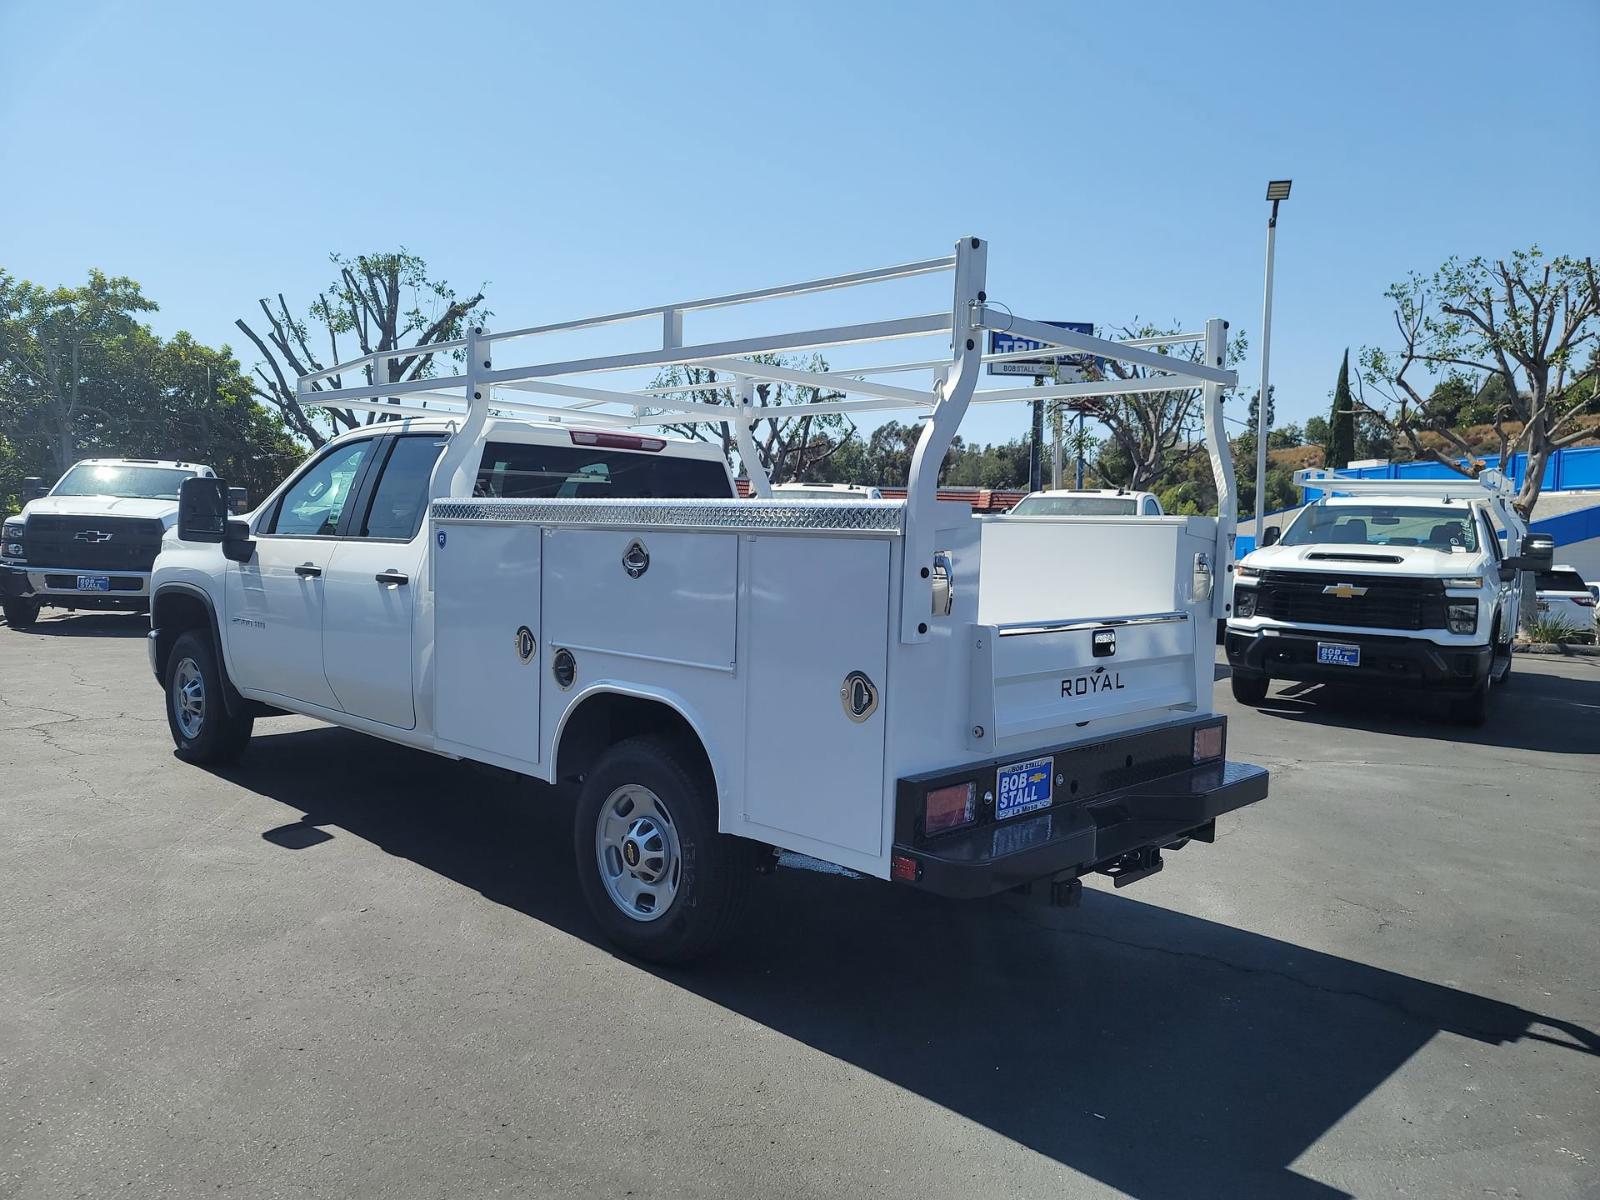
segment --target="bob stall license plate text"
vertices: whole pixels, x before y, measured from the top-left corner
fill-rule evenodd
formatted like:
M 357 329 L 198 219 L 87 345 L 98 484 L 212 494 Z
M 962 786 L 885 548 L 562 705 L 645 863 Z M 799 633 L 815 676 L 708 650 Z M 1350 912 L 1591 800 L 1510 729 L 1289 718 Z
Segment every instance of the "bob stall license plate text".
M 995 819 L 999 821 L 1050 806 L 1053 799 L 1053 757 L 1043 757 L 1003 766 L 997 772 Z
M 110 590 L 110 577 L 102 575 L 78 575 L 76 581 L 78 591 L 89 591 L 106 592 Z
M 1356 667 L 1360 666 L 1360 647 L 1355 645 L 1317 642 L 1317 663 L 1325 665 L 1334 665 Z

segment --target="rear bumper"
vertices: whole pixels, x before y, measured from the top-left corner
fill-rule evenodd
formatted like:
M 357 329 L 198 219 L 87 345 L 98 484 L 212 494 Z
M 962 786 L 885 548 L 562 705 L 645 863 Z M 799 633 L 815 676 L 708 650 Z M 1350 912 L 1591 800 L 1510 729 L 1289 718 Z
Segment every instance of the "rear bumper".
M 925 789 L 943 786 L 947 780 L 993 776 L 995 764 L 982 764 L 977 771 L 900 782 L 894 878 L 926 890 L 957 898 L 977 898 L 1041 880 L 1074 878 L 1098 869 L 1111 873 L 1118 862 L 1148 851 L 1159 869 L 1159 849 L 1187 838 L 1212 841 L 1216 817 L 1265 798 L 1269 773 L 1259 766 L 1222 759 L 1195 766 L 1189 765 L 1194 727 L 1218 723 L 1210 718 L 1165 729 L 1116 738 L 1104 743 L 1055 751 L 1054 767 L 1065 802 L 1037 813 L 996 821 L 988 819 L 966 830 L 920 838 L 912 813 Z M 1182 769 L 1171 770 L 1177 764 L 1174 746 L 1182 746 Z M 1146 777 L 1124 783 L 1129 774 Z
M 1446 691 L 1470 691 L 1483 681 L 1493 667 L 1492 646 L 1445 646 L 1425 639 L 1340 632 L 1303 632 L 1282 630 L 1270 635 L 1257 631 L 1247 632 L 1228 629 L 1224 644 L 1231 669 L 1279 679 L 1354 684 L 1408 685 Z M 1329 642 L 1360 647 L 1360 665 L 1352 668 L 1317 663 L 1317 642 Z

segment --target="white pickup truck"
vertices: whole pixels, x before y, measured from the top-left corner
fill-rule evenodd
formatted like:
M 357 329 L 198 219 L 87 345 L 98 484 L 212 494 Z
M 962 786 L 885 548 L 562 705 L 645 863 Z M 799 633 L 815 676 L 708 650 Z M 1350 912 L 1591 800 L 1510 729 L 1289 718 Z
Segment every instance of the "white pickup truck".
M 186 484 L 179 529 L 157 560 L 150 653 L 180 757 L 206 763 L 238 755 L 262 712 L 289 710 L 407 745 L 552 781 L 578 781 L 575 851 L 584 894 L 606 935 L 640 957 L 680 961 L 710 949 L 738 913 L 751 876 L 781 848 L 907 886 L 968 898 L 1047 880 L 1051 898 L 1068 903 L 1090 871 L 1126 884 L 1161 869 L 1163 850 L 1213 838 L 1216 818 L 1266 795 L 1266 771 L 1226 760 L 1226 723 L 1212 707 L 1215 569 L 1231 552 L 1232 469 L 1215 458 L 1223 517 L 1101 517 L 1045 522 L 983 517 L 936 498 L 937 470 L 970 403 L 1037 399 L 1053 389 L 977 390 L 985 329 L 1008 327 L 1072 352 L 1128 359 L 1167 373 L 1146 386 L 1203 389 L 1213 444 L 1226 454 L 1222 417 L 1224 322 L 1173 339 L 1205 343 L 1201 363 L 1030 322 L 986 303 L 983 242 L 964 238 L 953 255 L 878 271 L 441 343 L 435 353 L 464 352 L 460 376 L 317 390 L 332 372 L 388 379 L 386 354 L 302 379 L 299 399 L 393 417 L 331 441 L 245 520 L 227 520 L 220 482 Z M 776 499 L 750 442 L 756 383 L 799 382 L 832 397 L 806 412 L 908 407 L 926 415 L 905 501 Z M 686 345 L 685 313 L 953 271 L 954 302 L 931 314 Z M 659 321 L 660 344 L 586 359 L 504 358 L 532 338 L 632 319 Z M 926 346 L 881 365 L 806 372 L 770 361 L 787 350 L 884 344 L 932 336 L 953 347 L 929 360 Z M 718 450 L 657 435 L 689 419 L 732 423 L 756 496 L 740 500 Z M 739 400 L 733 408 L 648 382 L 664 364 L 714 369 Z
M 92 458 L 73 464 L 47 494 L 27 503 L 20 514 L 6 519 L 0 537 L 0 599 L 8 626 L 17 630 L 33 625 L 42 607 L 94 610 L 144 611 L 150 603 L 150 571 L 163 537 L 177 520 L 179 488 L 185 479 L 215 475 L 209 466 L 190 462 L 146 459 Z
M 1414 480 L 1350 479 L 1328 470 L 1297 471 L 1296 484 L 1321 492 L 1284 530 L 1267 527 L 1262 546 L 1238 562 L 1225 640 L 1234 697 L 1244 704 L 1261 704 L 1273 679 L 1425 689 L 1446 695 L 1454 718 L 1473 725 L 1486 719 L 1491 689 L 1511 671 L 1511 644 L 1525 600 L 1523 583 L 1549 567 L 1554 546 L 1547 535 L 1531 534 L 1512 504 L 1513 490 L 1498 472 L 1486 471 L 1477 479 Z

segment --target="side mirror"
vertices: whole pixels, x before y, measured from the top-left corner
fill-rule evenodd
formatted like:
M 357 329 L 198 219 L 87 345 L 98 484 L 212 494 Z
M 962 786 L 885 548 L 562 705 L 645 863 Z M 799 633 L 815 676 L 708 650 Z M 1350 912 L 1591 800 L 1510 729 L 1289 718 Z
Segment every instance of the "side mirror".
M 224 537 L 222 543 L 224 557 L 237 562 L 248 562 L 254 555 L 254 543 L 250 536 L 248 521 L 231 519 L 226 521 Z
M 21 495 L 22 504 L 26 504 L 45 495 L 47 490 L 41 477 L 25 477 L 22 482 Z
M 1550 570 L 1553 566 L 1554 552 L 1554 541 L 1551 535 L 1530 533 L 1523 538 L 1519 558 L 1522 569 L 1538 572 Z
M 230 486 L 227 490 L 229 512 L 237 515 L 249 511 L 249 501 L 247 489 L 236 486 Z
M 177 528 L 179 540 L 202 543 L 221 543 L 225 540 L 227 522 L 226 485 L 222 480 L 210 477 L 190 477 L 180 484 Z
M 1500 581 L 1505 582 L 1514 582 L 1518 573 L 1518 569 L 1511 560 L 1502 562 L 1498 574 Z
M 1281 528 L 1274 526 L 1269 526 L 1265 528 L 1262 538 L 1262 543 L 1263 548 L 1277 544 L 1281 537 Z

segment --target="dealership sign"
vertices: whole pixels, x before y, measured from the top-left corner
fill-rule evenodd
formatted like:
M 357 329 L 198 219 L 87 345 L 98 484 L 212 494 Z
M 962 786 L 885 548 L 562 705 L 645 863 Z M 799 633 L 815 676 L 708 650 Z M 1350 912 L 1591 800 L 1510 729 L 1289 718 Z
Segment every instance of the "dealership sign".
M 1086 368 L 1095 356 L 1087 355 L 1066 355 L 1061 357 L 1027 357 L 987 363 L 989 374 L 1047 377 L 1056 372 L 1059 363 L 1060 376 L 1063 381 L 1082 380 Z M 1004 354 L 1045 353 L 1052 349 L 1045 343 L 1003 331 L 990 331 L 988 352 L 992 355 Z M 1052 321 L 1045 323 L 1073 332 L 1094 335 L 1093 324 L 1082 322 Z

